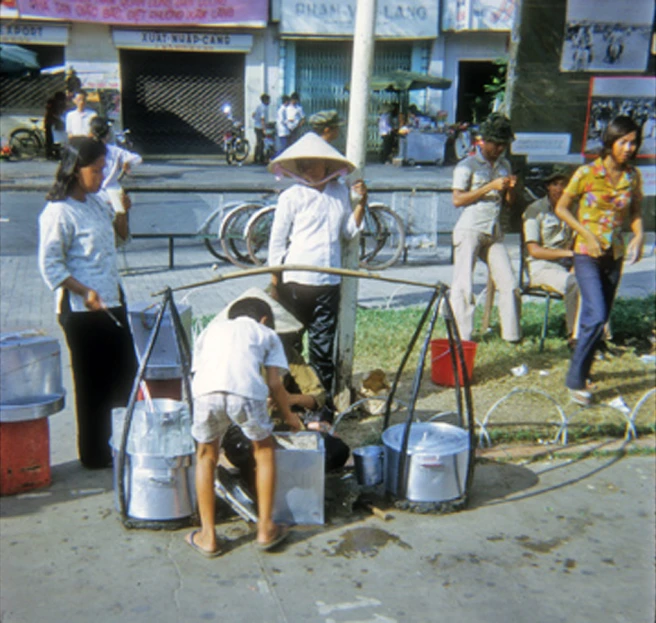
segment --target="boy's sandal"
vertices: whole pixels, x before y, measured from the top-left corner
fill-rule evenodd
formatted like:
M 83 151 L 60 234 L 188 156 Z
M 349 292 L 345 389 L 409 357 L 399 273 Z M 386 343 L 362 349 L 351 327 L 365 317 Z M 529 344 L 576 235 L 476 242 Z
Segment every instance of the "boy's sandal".
M 290 529 L 286 526 L 278 525 L 276 535 L 271 539 L 265 543 L 257 542 L 257 546 L 259 550 L 264 551 L 269 551 L 273 549 L 283 542 L 289 535 Z
M 185 537 L 185 542 L 195 551 L 207 558 L 215 558 L 220 556 L 224 551 L 219 547 L 213 551 L 209 551 L 202 548 L 195 542 L 194 537 L 201 531 L 198 529 L 194 530 Z

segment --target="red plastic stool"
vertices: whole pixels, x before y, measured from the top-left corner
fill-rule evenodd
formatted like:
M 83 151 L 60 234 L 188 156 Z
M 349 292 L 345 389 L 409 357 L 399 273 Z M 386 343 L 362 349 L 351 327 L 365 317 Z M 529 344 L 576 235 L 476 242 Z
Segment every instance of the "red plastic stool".
M 15 422 L 6 422 L 0 423 L 0 495 L 11 495 L 50 485 L 51 479 L 49 437 L 49 422 L 47 416 L 38 419 Z

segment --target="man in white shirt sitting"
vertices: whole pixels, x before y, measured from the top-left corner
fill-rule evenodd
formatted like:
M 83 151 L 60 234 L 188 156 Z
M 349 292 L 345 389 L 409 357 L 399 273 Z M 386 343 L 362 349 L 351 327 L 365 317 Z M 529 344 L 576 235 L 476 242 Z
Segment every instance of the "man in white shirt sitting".
M 87 95 L 82 89 L 75 94 L 73 99 L 76 109 L 67 113 L 65 122 L 66 128 L 66 132 L 68 139 L 74 136 L 85 136 L 89 135 L 90 129 L 90 121 L 98 114 L 94 110 L 86 107 Z

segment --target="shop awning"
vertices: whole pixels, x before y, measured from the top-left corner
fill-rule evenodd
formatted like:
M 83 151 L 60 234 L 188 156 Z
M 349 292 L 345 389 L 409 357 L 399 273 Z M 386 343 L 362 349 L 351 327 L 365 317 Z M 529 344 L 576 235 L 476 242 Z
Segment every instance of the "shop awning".
M 441 77 L 403 70 L 395 70 L 382 74 L 373 76 L 370 85 L 371 89 L 375 91 L 384 91 L 397 92 L 423 89 L 428 88 L 444 90 L 450 88 L 451 81 Z

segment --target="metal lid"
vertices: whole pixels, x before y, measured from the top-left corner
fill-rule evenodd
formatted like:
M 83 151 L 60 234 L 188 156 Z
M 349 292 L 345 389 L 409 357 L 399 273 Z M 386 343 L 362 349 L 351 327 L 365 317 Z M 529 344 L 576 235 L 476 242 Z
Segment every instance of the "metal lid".
M 0 333 L 0 348 L 4 349 L 9 348 L 22 348 L 37 345 L 48 344 L 52 344 L 56 346 L 56 350 L 59 351 L 59 341 L 54 337 L 46 335 L 40 330 L 23 330 L 12 332 L 6 332 Z
M 414 454 L 426 452 L 431 452 L 443 455 L 454 455 L 469 449 L 469 436 L 464 429 L 446 423 L 430 422 L 423 423 L 412 423 L 408 441 L 408 454 Z M 397 424 L 384 431 L 382 436 L 383 444 L 400 453 L 406 424 Z

